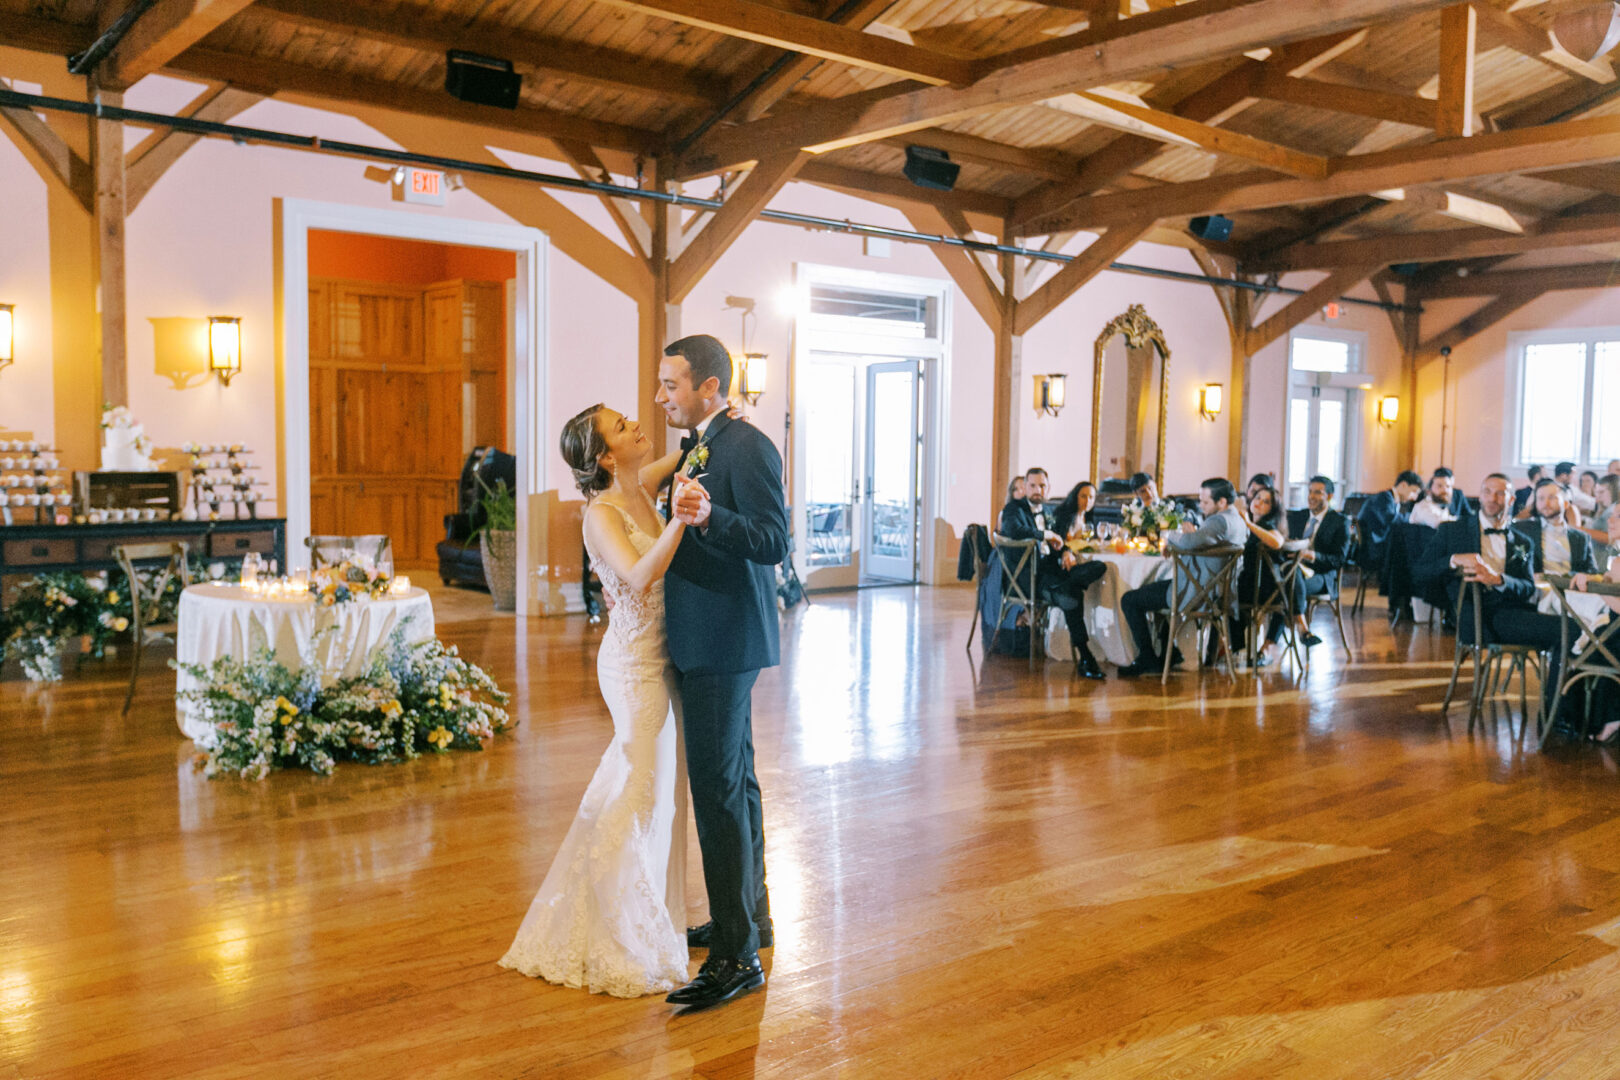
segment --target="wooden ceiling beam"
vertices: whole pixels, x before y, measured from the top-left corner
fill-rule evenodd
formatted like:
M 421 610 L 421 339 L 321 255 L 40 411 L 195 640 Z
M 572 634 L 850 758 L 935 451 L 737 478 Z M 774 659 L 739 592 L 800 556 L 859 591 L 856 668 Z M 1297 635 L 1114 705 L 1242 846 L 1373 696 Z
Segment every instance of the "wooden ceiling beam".
M 15 140 L 20 140 L 19 146 L 31 151 L 35 167 L 45 181 L 61 183 L 87 213 L 92 212 L 94 200 L 94 176 L 89 162 L 70 147 L 60 134 L 30 109 L 7 107 L 0 109 L 0 115 L 15 133 Z
M 1521 309 L 1540 297 L 1545 290 L 1532 287 L 1527 289 L 1501 295 L 1490 301 L 1446 330 L 1418 346 L 1415 359 L 1422 361 L 1439 356 L 1443 349 L 1453 349 Z
M 940 128 L 921 133 L 884 139 L 884 144 L 902 148 L 911 145 L 922 145 L 944 150 L 956 161 L 1054 178 L 1073 177 L 1081 159 L 1046 148 L 1026 148 L 1014 146 L 947 129 Z
M 125 189 L 126 214 L 132 213 L 165 173 L 204 136 L 172 128 L 155 131 L 127 154 Z M 225 123 L 263 99 L 262 95 L 225 85 L 203 92 L 178 114 L 194 119 L 219 123 Z
M 551 139 L 573 139 L 596 147 L 643 154 L 655 153 L 661 138 L 657 133 L 583 118 L 555 111 L 522 106 L 515 110 L 464 103 L 440 91 L 426 91 L 389 82 L 208 49 L 192 48 L 171 61 L 166 70 L 178 75 L 232 82 L 240 87 L 278 96 L 294 95 L 330 102 L 358 104 L 440 119 L 454 120 L 490 129 L 511 131 Z
M 1245 263 L 1245 270 L 1256 272 L 1285 272 L 1367 264 L 1383 266 L 1396 263 L 1447 261 L 1522 254 L 1540 250 L 1579 247 L 1620 242 L 1620 214 L 1597 213 L 1553 218 L 1518 236 L 1487 227 L 1390 234 L 1374 238 L 1304 245 Z
M 1142 238 L 1151 226 L 1151 222 L 1114 226 L 1098 237 L 1072 260 L 1061 267 L 1058 273 L 1015 306 L 1013 331 L 1016 336 L 1026 334 L 1065 300 L 1104 270 Z
M 65 56 L 80 52 L 95 38 L 94 27 L 57 21 L 36 16 L 7 11 L 0 13 L 0 42 L 10 47 Z
M 1610 83 L 1617 80 L 1611 65 L 1605 60 L 1584 61 L 1570 53 L 1560 45 L 1550 31 L 1512 12 L 1476 0 L 1470 6 L 1476 13 L 1482 31 L 1513 50 L 1544 63 L 1564 73 L 1573 74 L 1598 83 Z
M 741 93 L 757 79 L 763 79 L 742 103 L 740 115 L 745 122 L 759 119 L 824 62 L 821 57 L 794 53 L 774 74 L 768 70 L 776 65 L 774 60 L 761 64 L 754 72 L 736 80 L 733 84 L 737 93 Z M 853 30 L 863 30 L 892 6 L 895 0 L 860 0 L 837 22 Z M 828 0 L 827 15 L 829 19 L 843 6 L 840 0 Z
M 158 70 L 252 4 L 254 0 L 160 0 L 156 5 L 139 16 L 119 43 L 101 62 L 96 71 L 97 81 L 103 86 L 116 89 L 127 88 L 146 75 Z
M 1607 261 L 1601 262 L 1492 272 L 1459 277 L 1455 275 L 1412 286 L 1408 292 L 1419 301 L 1482 296 L 1494 296 L 1539 288 L 1546 291 L 1620 287 L 1620 262 Z
M 967 249 L 930 245 L 931 251 L 988 327 L 995 328 L 1000 323 L 1004 306 L 1004 294 L 986 275 L 982 266 Z M 902 211 L 914 230 L 927 234 L 965 238 L 968 234 L 957 229 L 937 207 L 921 203 L 905 206 Z
M 1536 179 L 1550 181 L 1591 191 L 1620 196 L 1620 167 L 1609 165 L 1596 165 L 1554 170 L 1529 174 Z
M 598 0 L 600 3 L 750 41 L 934 85 L 965 85 L 975 80 L 974 62 L 817 19 L 794 14 L 748 0 Z
M 1620 117 L 1600 117 L 1535 128 L 1486 134 L 1334 159 L 1326 179 L 1277 179 L 1265 172 L 1245 172 L 1088 198 L 1057 217 L 1058 226 L 1074 228 L 1102 227 L 1150 213 L 1166 218 L 1294 205 L 1396 188 L 1465 181 L 1482 177 L 1620 161 Z
M 462 49 L 511 59 L 518 68 L 616 91 L 630 90 L 698 107 L 714 107 L 728 96 L 725 85 L 694 70 L 647 59 L 619 50 L 586 47 L 576 42 L 511 29 L 480 25 L 464 26 L 402 10 L 387 11 L 351 3 L 334 4 L 327 0 L 260 0 L 257 9 L 273 16 L 277 21 L 327 31 L 341 31 L 363 39 L 440 56 L 450 49 Z
M 1251 90 L 1259 98 L 1427 129 L 1434 127 L 1436 105 L 1434 101 L 1415 96 L 1382 92 L 1347 85 L 1293 77 L 1264 65 L 1255 65 L 1260 68 Z
M 743 231 L 804 163 L 808 155 L 796 149 L 790 149 L 762 160 L 734 189 L 704 227 L 671 262 L 669 269 L 668 303 L 680 303 Z
M 962 189 L 945 192 L 920 188 L 905 178 L 861 171 L 811 159 L 800 167 L 795 178 L 801 181 L 863 195 L 871 195 L 907 203 L 916 203 L 954 209 L 970 215 L 978 215 L 1001 220 L 1011 208 L 1011 200 L 993 194 Z
M 1475 7 L 1465 2 L 1444 9 L 1441 14 L 1438 67 L 1439 83 L 1435 111 L 1434 129 L 1441 137 L 1465 137 L 1474 134 L 1475 112 L 1475 65 L 1477 38 L 1477 19 Z
M 1329 302 L 1334 300 L 1367 279 L 1379 266 L 1370 264 L 1336 269 L 1256 327 L 1248 328 L 1244 334 L 1243 347 L 1246 355 L 1252 356 L 1282 337 Z
M 966 88 L 932 87 L 882 95 L 831 100 L 788 115 L 712 132 L 687 155 L 687 167 L 706 172 L 752 160 L 773 149 L 791 144 L 818 153 L 884 138 L 1126 80 L 1149 77 L 1210 60 L 1365 26 L 1381 19 L 1417 14 L 1444 6 L 1444 0 L 1319 0 L 1305 5 L 1296 0 L 1203 0 L 1134 18 L 992 59 L 985 64 L 1003 64 Z

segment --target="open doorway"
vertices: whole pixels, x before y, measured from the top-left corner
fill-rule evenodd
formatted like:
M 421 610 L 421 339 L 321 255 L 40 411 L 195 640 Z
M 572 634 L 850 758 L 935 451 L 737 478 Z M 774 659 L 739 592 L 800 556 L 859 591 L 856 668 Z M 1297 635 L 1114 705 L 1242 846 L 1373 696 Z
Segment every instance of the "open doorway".
M 516 255 L 507 251 L 319 229 L 308 232 L 309 347 L 310 531 L 315 534 L 387 533 L 397 568 L 436 571 L 446 516 L 471 509 L 461 504 L 477 493 L 460 490 L 464 464 L 478 449 L 491 448 L 510 455 L 512 444 L 506 386 L 510 369 L 507 293 L 516 275 Z

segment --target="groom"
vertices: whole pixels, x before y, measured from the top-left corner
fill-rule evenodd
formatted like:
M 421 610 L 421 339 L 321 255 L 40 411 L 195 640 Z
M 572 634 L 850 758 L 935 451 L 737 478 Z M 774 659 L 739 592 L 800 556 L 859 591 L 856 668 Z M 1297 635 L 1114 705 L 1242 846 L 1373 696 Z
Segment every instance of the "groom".
M 702 1007 L 721 1003 L 765 984 L 757 949 L 774 944 L 766 890 L 760 789 L 755 773 L 751 723 L 751 691 L 761 669 L 780 663 L 775 568 L 787 556 L 787 527 L 779 452 L 760 430 L 727 414 L 732 365 L 728 350 L 711 335 L 692 335 L 670 343 L 660 364 L 657 402 L 665 409 L 670 427 L 688 429 L 678 472 L 690 471 L 701 484 L 675 498 L 671 511 L 688 525 L 664 582 L 668 641 L 682 717 L 693 805 L 712 921 L 688 930 L 688 944 L 710 950 L 696 978 L 667 997 L 672 1004 Z

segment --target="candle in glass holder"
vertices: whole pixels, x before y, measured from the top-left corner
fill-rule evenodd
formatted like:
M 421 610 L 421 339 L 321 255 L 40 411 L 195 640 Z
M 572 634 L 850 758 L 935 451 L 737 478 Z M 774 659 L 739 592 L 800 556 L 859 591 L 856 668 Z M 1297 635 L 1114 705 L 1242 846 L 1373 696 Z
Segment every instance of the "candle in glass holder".
M 389 590 L 390 594 L 397 597 L 407 595 L 411 589 L 411 583 L 409 577 L 404 575 L 399 575 L 392 580 Z

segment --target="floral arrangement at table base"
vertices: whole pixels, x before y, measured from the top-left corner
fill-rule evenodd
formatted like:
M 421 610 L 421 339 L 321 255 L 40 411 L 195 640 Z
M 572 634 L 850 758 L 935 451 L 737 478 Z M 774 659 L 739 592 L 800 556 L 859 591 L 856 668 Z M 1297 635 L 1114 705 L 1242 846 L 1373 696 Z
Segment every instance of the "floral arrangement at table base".
M 1134 499 L 1122 508 L 1122 524 L 1135 537 L 1157 537 L 1160 533 L 1176 531 L 1182 523 L 1183 515 L 1180 505 L 1170 499 L 1161 499 L 1151 504 L 1146 504 L 1140 499 Z
M 406 618 L 390 635 L 361 675 L 321 688 L 314 653 L 321 635 L 312 640 L 297 672 L 278 662 L 269 646 L 257 648 L 247 660 L 224 656 L 206 665 L 170 664 L 198 679 L 200 686 L 181 695 L 213 729 L 214 739 L 200 758 L 206 776 L 230 775 L 257 780 L 280 768 L 306 768 L 320 775 L 330 774 L 338 761 L 397 762 L 454 749 L 482 750 L 484 742 L 515 725 L 503 706 L 510 700 L 487 673 L 435 639 L 412 644 L 405 640 Z
M 0 618 L 0 659 L 20 659 L 25 677 L 34 683 L 55 682 L 62 678 L 60 659 L 63 653 L 78 653 L 80 640 L 86 643 L 82 656 L 101 660 L 110 644 L 133 625 L 133 606 L 122 573 L 62 571 L 37 575 L 20 586 Z M 149 622 L 159 623 L 175 621 L 182 583 L 172 576 Z M 193 580 L 230 573 L 240 565 L 240 559 L 210 561 L 194 556 L 189 564 Z M 148 572 L 136 570 L 150 584 Z

